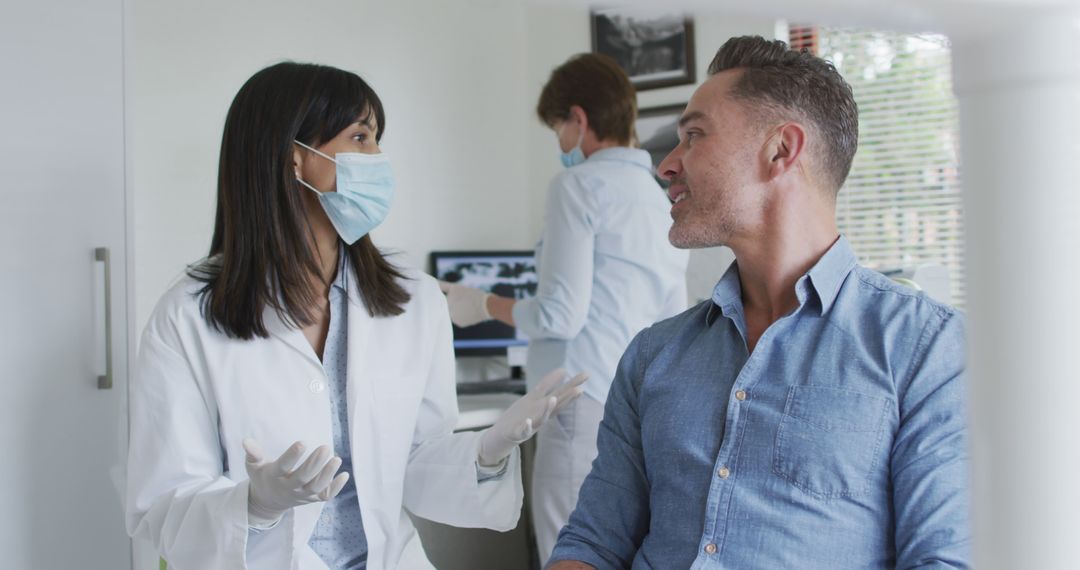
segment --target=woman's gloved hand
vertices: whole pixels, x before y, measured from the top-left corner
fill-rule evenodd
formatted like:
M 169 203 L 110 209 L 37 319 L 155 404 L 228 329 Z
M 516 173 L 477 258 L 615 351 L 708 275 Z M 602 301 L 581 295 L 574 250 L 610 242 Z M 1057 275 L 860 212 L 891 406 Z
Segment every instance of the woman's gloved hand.
M 266 528 L 274 525 L 287 510 L 300 505 L 329 500 L 337 495 L 348 481 L 349 473 L 335 474 L 341 466 L 341 459 L 333 455 L 330 446 L 321 446 L 314 451 L 297 467 L 297 463 L 304 454 L 305 446 L 300 440 L 290 446 L 277 460 L 270 462 L 264 460 L 263 450 L 255 440 L 248 438 L 242 442 L 246 455 L 245 466 L 250 479 L 248 499 L 249 527 Z
M 509 455 L 514 448 L 532 437 L 547 420 L 560 409 L 582 393 L 581 386 L 589 376 L 585 374 L 579 374 L 564 382 L 567 375 L 564 369 L 558 369 L 545 376 L 535 388 L 517 401 L 499 417 L 493 426 L 483 432 L 479 454 L 479 465 L 490 466 L 496 465 Z
M 480 289 L 443 281 L 439 281 L 440 288 L 446 295 L 452 323 L 460 327 L 468 327 L 492 319 L 487 307 L 487 299 L 491 294 Z

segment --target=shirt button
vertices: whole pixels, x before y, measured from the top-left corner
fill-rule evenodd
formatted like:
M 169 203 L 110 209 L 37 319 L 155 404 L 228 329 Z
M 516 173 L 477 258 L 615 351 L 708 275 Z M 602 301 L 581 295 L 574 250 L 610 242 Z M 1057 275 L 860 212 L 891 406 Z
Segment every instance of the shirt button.
M 746 399 L 747 395 L 745 391 L 741 390 L 740 390 L 736 392 L 735 396 L 737 400 L 742 401 Z
M 708 554 L 714 554 L 717 550 L 716 544 L 710 543 L 704 547 L 704 551 Z
M 320 380 L 312 380 L 309 384 L 309 390 L 313 393 L 317 394 L 323 392 L 325 388 L 325 383 Z
M 730 470 L 726 467 L 722 467 L 717 472 L 718 476 L 724 479 L 728 478 L 730 474 Z

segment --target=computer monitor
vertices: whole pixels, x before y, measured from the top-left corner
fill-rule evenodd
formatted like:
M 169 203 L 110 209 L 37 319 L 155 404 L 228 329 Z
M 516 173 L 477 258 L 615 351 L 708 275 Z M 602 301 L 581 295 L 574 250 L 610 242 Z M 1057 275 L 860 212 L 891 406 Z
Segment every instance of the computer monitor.
M 535 296 L 537 285 L 537 275 L 533 251 L 435 251 L 430 254 L 431 273 L 438 279 L 483 289 L 498 295 L 520 300 Z M 508 347 L 526 345 L 528 340 L 513 327 L 494 320 L 467 327 L 453 327 L 453 342 L 456 356 L 488 356 L 505 354 Z

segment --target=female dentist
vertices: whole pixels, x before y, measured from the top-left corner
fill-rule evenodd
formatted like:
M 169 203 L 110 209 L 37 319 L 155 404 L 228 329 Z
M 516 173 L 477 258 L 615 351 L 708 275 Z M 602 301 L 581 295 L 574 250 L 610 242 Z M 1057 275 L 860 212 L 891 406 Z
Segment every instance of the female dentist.
M 518 523 L 523 495 L 517 446 L 581 391 L 582 375 L 567 382 L 561 370 L 549 376 L 540 392 L 523 397 L 486 431 L 453 434 L 457 412 L 449 317 L 444 298 L 433 278 L 389 264 L 367 234 L 383 220 L 390 206 L 395 182 L 389 163 L 377 146 L 387 121 L 376 93 L 355 74 L 324 66 L 283 62 L 254 74 L 236 95 L 226 118 L 219 164 L 217 215 L 209 257 L 193 266 L 160 300 L 144 332 L 132 385 L 127 511 L 129 533 L 151 540 L 172 569 L 429 569 L 407 512 L 450 525 L 508 530 Z

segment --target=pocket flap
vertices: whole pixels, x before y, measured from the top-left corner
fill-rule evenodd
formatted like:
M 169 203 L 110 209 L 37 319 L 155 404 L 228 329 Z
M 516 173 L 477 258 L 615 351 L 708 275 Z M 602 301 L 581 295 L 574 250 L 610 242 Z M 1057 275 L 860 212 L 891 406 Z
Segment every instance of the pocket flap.
M 869 395 L 847 389 L 817 386 L 792 386 L 789 392 L 785 415 L 798 419 L 822 430 L 830 432 L 870 432 L 878 430 L 890 400 L 883 397 Z

